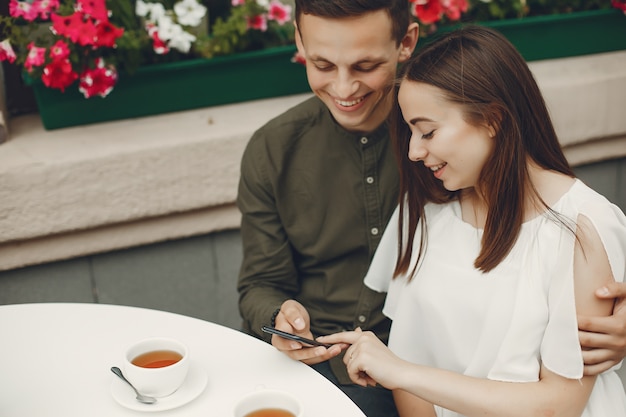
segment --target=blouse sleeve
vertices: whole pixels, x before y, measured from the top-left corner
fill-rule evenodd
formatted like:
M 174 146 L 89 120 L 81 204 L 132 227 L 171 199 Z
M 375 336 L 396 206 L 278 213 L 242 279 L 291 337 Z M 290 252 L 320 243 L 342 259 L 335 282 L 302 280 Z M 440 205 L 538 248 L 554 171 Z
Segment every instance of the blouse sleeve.
M 582 354 L 578 337 L 574 296 L 573 263 L 574 237 L 566 239 L 561 239 L 561 249 L 560 254 L 548 295 L 548 302 L 550 310 L 550 316 L 546 329 L 541 347 L 541 353 L 542 361 L 548 369 L 568 378 L 582 378 L 583 370 Z M 584 204 L 577 213 L 586 216 L 594 226 L 601 239 L 608 258 L 614 279 L 618 282 L 623 282 L 625 278 L 626 262 L 626 216 L 617 207 L 598 195 L 598 197 Z M 562 236 L 572 234 L 566 231 Z

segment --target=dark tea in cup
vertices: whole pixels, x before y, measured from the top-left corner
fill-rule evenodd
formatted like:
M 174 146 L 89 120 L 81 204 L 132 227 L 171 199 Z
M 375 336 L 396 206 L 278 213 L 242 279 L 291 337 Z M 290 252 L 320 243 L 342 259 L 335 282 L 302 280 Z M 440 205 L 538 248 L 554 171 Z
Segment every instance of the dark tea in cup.
M 144 353 L 134 358 L 131 363 L 137 366 L 145 368 L 160 368 L 172 365 L 172 364 L 176 363 L 182 359 L 182 355 L 178 352 L 167 350 L 157 350 Z
M 267 409 L 262 409 L 251 412 L 245 415 L 245 417 L 297 417 L 292 413 L 283 409 L 271 408 L 265 408 Z
M 233 417 L 303 417 L 303 409 L 301 404 L 297 397 L 290 393 L 285 391 L 273 389 L 259 389 L 245 395 L 236 402 L 233 411 Z
M 187 376 L 189 365 L 189 352 L 185 344 L 178 340 L 166 337 L 150 337 L 136 342 L 129 346 L 125 351 L 123 359 L 123 372 L 127 379 L 143 394 L 159 398 L 171 395 L 181 387 Z

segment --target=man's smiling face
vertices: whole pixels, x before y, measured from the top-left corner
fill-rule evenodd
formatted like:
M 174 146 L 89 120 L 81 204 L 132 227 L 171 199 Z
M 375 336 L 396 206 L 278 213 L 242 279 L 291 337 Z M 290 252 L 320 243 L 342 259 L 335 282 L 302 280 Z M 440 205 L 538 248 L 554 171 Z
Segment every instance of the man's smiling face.
M 402 47 L 393 39 L 390 17 L 385 11 L 381 10 L 353 18 L 330 19 L 305 14 L 301 16 L 299 27 L 296 31 L 296 40 L 299 51 L 306 59 L 307 76 L 312 91 L 326 104 L 336 121 L 347 130 L 366 133 L 374 130 L 386 119 L 391 108 L 393 96 L 393 85 Z

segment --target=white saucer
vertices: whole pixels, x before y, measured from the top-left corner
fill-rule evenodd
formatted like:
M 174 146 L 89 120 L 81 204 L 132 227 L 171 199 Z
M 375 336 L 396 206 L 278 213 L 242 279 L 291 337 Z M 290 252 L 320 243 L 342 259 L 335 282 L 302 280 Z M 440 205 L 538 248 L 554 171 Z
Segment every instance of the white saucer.
M 188 374 L 182 386 L 175 392 L 169 396 L 158 399 L 155 404 L 144 404 L 137 401 L 135 393 L 130 386 L 119 378 L 114 376 L 111 386 L 111 393 L 113 397 L 120 405 L 133 410 L 150 412 L 167 410 L 179 407 L 190 402 L 199 396 L 204 390 L 207 384 L 208 378 L 206 370 L 196 363 L 192 362 L 189 368 Z

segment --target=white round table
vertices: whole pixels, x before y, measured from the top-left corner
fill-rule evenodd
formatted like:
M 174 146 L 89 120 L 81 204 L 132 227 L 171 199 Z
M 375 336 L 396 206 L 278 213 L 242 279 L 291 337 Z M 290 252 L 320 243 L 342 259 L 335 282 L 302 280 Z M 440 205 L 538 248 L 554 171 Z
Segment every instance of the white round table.
M 98 417 L 152 415 L 161 417 L 180 416 L 231 417 L 234 402 L 246 393 L 265 387 L 290 391 L 302 401 L 306 417 L 338 416 L 347 417 L 365 417 L 359 408 L 335 386 L 311 368 L 284 355 L 268 344 L 241 332 L 205 321 L 168 312 L 116 305 L 59 303 L 0 305 L 0 417 Z M 132 409 L 116 400 L 112 393 L 123 384 L 110 370 L 111 366 L 120 366 L 124 349 L 135 340 L 151 336 L 165 336 L 179 339 L 188 345 L 196 377 L 206 375 L 206 387 L 188 403 L 168 410 Z

